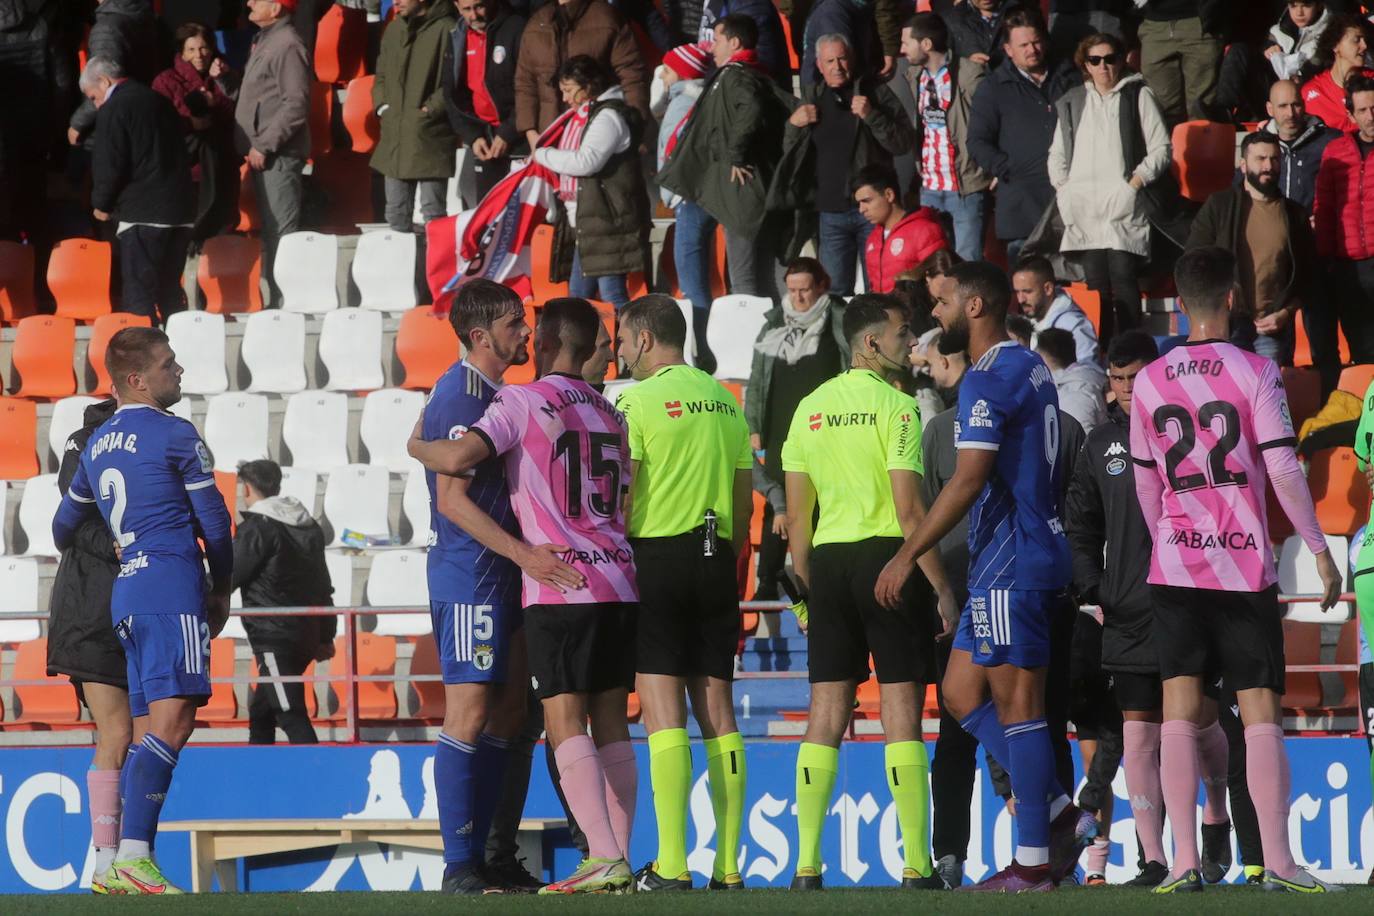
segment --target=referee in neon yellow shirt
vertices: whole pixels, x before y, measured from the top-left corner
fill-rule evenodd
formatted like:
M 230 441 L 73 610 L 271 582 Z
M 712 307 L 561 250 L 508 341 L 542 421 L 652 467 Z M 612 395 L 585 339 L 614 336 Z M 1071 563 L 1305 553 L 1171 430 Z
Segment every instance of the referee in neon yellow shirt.
M 852 351 L 852 368 L 822 385 L 799 404 L 782 451 L 788 507 L 788 537 L 795 573 L 809 589 L 808 651 L 811 704 L 806 736 L 798 752 L 796 786 L 799 847 L 793 890 L 818 890 L 822 888 L 820 844 L 838 764 L 838 749 L 852 714 L 857 685 L 868 678 L 871 654 L 880 688 L 880 713 L 886 741 L 885 768 L 896 806 L 904 850 L 903 888 L 943 889 L 946 885 L 932 869 L 929 832 L 929 764 L 920 729 L 924 688 L 935 676 L 936 594 L 945 634 L 952 633 L 959 610 L 936 551 L 924 555 L 923 577 L 911 576 L 895 611 L 878 605 L 873 587 L 883 568 L 923 518 L 921 424 L 915 401 L 891 384 L 906 369 L 911 335 L 905 308 L 889 295 L 858 295 L 847 306 L 842 329 Z M 820 513 L 813 532 L 813 514 L 819 501 Z
M 618 354 L 637 383 L 621 393 L 617 405 L 628 422 L 632 472 L 628 505 L 628 533 L 635 553 L 641 612 L 638 618 L 636 680 L 650 751 L 650 768 L 659 841 L 657 858 L 636 873 L 638 891 L 683 890 L 693 887 L 686 861 L 686 820 L 693 771 L 685 718 L 687 696 L 705 740 L 709 787 L 718 830 L 711 889 L 743 889 L 737 861 L 745 788 L 745 749 L 735 721 L 732 689 L 740 625 L 735 559 L 751 528 L 753 459 L 747 424 L 734 396 L 709 374 L 687 365 L 683 355 L 687 331 L 684 316 L 673 298 L 650 294 L 628 304 L 619 315 Z

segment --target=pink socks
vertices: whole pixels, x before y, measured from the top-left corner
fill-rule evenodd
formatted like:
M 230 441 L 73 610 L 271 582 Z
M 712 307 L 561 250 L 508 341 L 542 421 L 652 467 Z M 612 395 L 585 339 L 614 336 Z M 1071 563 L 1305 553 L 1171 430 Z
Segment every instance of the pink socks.
M 1086 855 L 1085 873 L 1089 875 L 1105 875 L 1110 854 L 1111 842 L 1106 836 L 1098 836 L 1088 848 Z
M 1199 777 L 1198 744 L 1197 728 L 1191 722 L 1183 720 L 1169 720 L 1160 727 L 1160 773 L 1164 799 L 1170 819 L 1174 844 L 1173 877 L 1180 877 L 1189 870 L 1199 868 L 1196 816 L 1196 805 Z
M 1226 823 L 1230 820 L 1227 805 L 1227 787 L 1229 763 L 1229 743 L 1221 724 L 1215 721 L 1210 725 L 1197 731 L 1199 762 L 1201 776 L 1205 791 L 1205 803 L 1202 822 L 1209 825 Z
M 578 823 L 588 839 L 590 857 L 597 858 L 620 859 L 622 853 L 611 825 L 607 802 L 606 776 L 594 742 L 588 735 L 578 735 L 564 741 L 555 749 L 555 758 L 558 766 L 563 792 Z
M 1163 796 L 1160 773 L 1160 724 L 1136 721 L 1127 721 L 1123 724 L 1125 777 L 1139 840 L 1146 861 L 1167 863 L 1162 843 L 1163 823 Z
M 1297 872 L 1297 866 L 1292 856 L 1287 827 L 1291 782 L 1289 763 L 1283 743 L 1283 731 L 1277 724 L 1258 724 L 1245 727 L 1247 758 L 1247 783 L 1259 823 L 1265 866 L 1282 878 L 1290 878 Z
M 598 752 L 604 772 L 607 804 L 611 828 L 622 855 L 628 859 L 631 829 L 635 814 L 637 790 L 637 766 L 634 752 L 630 741 L 610 743 L 600 748 Z
M 91 769 L 87 771 L 87 785 L 90 802 L 90 811 L 92 830 L 92 843 L 94 847 L 114 849 L 119 845 L 121 812 L 120 783 L 120 769 L 106 770 Z

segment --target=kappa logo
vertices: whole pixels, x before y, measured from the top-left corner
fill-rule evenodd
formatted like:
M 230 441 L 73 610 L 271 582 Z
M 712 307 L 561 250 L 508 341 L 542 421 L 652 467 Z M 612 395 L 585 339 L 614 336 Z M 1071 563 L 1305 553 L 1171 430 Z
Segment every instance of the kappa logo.
M 679 418 L 683 412 L 682 403 L 679 399 L 674 401 L 668 401 L 664 402 L 665 409 L 669 417 L 674 418 Z
M 1104 457 L 1109 458 L 1116 456 L 1123 456 L 1127 454 L 1127 450 L 1121 442 L 1118 441 L 1111 444 L 1104 454 Z
M 809 415 L 809 428 L 813 431 L 819 430 L 823 424 L 823 415 L 819 413 Z

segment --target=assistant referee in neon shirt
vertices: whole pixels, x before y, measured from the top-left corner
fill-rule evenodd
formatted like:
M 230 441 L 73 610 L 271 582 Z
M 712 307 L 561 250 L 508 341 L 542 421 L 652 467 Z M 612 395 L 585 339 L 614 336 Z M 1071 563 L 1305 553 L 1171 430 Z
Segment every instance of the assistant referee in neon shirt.
M 858 295 L 846 307 L 842 329 L 852 351 L 852 367 L 800 401 L 781 454 L 787 492 L 788 536 L 795 573 L 809 589 L 808 649 L 811 702 L 807 731 L 798 753 L 796 786 L 799 847 L 793 890 L 821 889 L 820 844 L 838 764 L 838 748 L 852 713 L 857 685 L 868 678 L 871 654 L 880 688 L 880 713 L 886 741 L 885 768 L 896 806 L 904 849 L 903 888 L 940 889 L 946 885 L 932 869 L 929 842 L 929 762 L 919 729 L 924 688 L 935 677 L 936 593 L 946 633 L 952 633 L 959 610 L 938 556 L 908 579 L 899 607 L 891 611 L 878 605 L 873 589 L 880 572 L 923 518 L 921 424 L 915 401 L 892 384 L 904 372 L 912 334 L 901 302 L 887 295 Z M 812 519 L 818 501 L 821 510 L 813 532 Z
M 637 872 L 638 891 L 691 889 L 692 883 L 686 860 L 686 819 L 693 772 L 685 718 L 688 694 L 706 745 L 709 787 L 717 826 L 717 847 L 710 888 L 742 889 L 737 859 L 745 789 L 744 745 L 735 721 L 732 687 L 740 625 L 735 559 L 749 534 L 753 456 L 742 410 L 731 393 L 709 374 L 685 364 L 683 353 L 687 330 L 684 316 L 673 298 L 650 294 L 628 304 L 619 315 L 618 354 L 637 383 L 621 393 L 617 405 L 627 419 L 632 470 L 628 510 L 628 532 L 635 555 L 641 603 L 637 641 L 636 686 L 648 735 L 650 766 L 659 841 L 657 858 Z

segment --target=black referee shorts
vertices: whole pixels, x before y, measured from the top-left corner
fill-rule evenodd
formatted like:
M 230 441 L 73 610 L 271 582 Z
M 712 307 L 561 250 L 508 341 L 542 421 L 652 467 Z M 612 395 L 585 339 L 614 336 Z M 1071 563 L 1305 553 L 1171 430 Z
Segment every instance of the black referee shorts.
M 719 542 L 712 557 L 703 556 L 703 534 L 688 533 L 672 537 L 635 539 L 630 543 L 634 551 L 641 610 L 637 632 L 636 670 L 640 673 L 685 677 L 708 677 L 733 681 L 741 625 L 735 557 L 729 542 Z
M 903 544 L 902 538 L 873 538 L 857 542 L 824 544 L 813 549 L 810 565 L 808 612 L 809 681 L 813 683 L 867 679 L 871 654 L 879 683 L 931 683 L 935 678 L 935 596 L 923 575 L 918 570 L 907 580 L 899 607 L 893 611 L 879 605 L 873 593 L 876 581 L 883 568 Z
M 1154 638 L 1162 681 L 1179 676 L 1219 676 L 1229 690 L 1237 691 L 1266 687 L 1282 695 L 1286 683 L 1282 613 L 1276 584 L 1260 592 L 1240 592 L 1159 585 L 1150 586 L 1155 610 Z
M 634 603 L 615 602 L 611 603 L 531 605 L 524 609 L 524 617 L 532 687 L 540 700 L 567 693 L 599 693 L 618 688 L 632 690 L 634 685 L 634 652 L 638 605 Z

